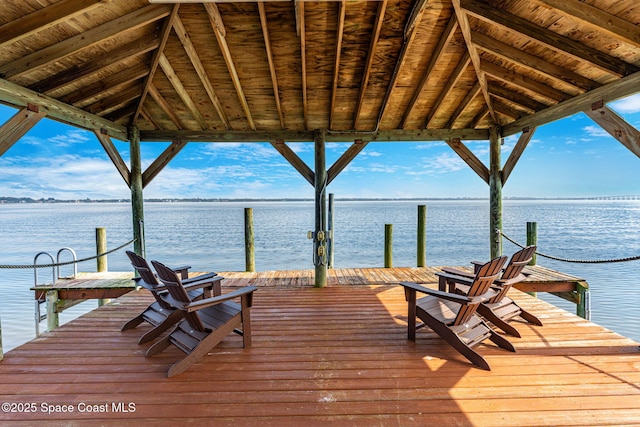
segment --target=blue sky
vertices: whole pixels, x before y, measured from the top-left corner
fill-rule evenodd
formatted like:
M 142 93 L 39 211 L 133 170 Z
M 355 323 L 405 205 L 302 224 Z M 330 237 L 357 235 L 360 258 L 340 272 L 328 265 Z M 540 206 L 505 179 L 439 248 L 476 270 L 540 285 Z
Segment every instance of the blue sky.
M 627 195 L 640 195 L 640 159 L 582 113 L 538 128 L 503 189 L 504 197 L 577 197 Z M 44 118 L 0 158 L 0 196 L 67 199 L 129 198 L 131 193 L 93 134 Z M 144 190 L 144 198 L 284 198 L 314 198 L 314 189 L 268 144 L 254 143 L 234 144 L 189 143 L 180 153 Z M 363 151 L 327 188 L 337 197 L 411 198 L 452 197 L 488 197 L 488 186 L 443 142 L 418 143 L 370 143 Z M 608 105 L 635 127 L 640 130 L 640 94 L 612 103 Z M 141 143 L 144 169 L 167 147 L 167 143 Z M 313 169 L 313 144 L 293 143 L 289 145 Z M 488 165 L 488 141 L 467 142 L 467 145 L 478 158 Z M 327 144 L 327 166 L 331 165 L 350 144 Z M 519 135 L 506 138 L 502 150 L 502 162 L 506 161 Z M 0 105 L 0 124 L 5 123 L 18 110 Z M 129 163 L 128 143 L 114 141 L 124 160 Z

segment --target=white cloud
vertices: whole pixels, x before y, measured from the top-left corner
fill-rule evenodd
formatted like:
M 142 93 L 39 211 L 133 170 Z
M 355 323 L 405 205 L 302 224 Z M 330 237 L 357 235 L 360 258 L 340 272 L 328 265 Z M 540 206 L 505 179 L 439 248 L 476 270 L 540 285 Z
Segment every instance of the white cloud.
M 610 136 L 608 132 L 607 132 L 602 128 L 598 126 L 594 125 L 588 125 L 590 126 L 586 126 L 582 129 L 590 136 L 595 137 L 603 137 Z
M 633 95 L 618 101 L 612 103 L 611 106 L 613 109 L 621 113 L 636 113 L 640 112 L 640 93 Z

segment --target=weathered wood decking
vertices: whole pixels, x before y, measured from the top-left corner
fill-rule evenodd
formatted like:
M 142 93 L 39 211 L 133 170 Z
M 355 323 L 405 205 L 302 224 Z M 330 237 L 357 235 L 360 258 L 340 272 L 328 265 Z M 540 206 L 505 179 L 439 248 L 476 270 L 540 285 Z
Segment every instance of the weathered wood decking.
M 258 286 L 252 311 L 253 348 L 242 349 L 240 336 L 229 336 L 205 358 L 183 374 L 166 380 L 166 370 L 181 355 L 177 349 L 169 349 L 159 356 L 146 359 L 136 341 L 146 326 L 120 333 L 120 326 L 151 302 L 151 296 L 138 290 L 7 353 L 0 365 L 0 400 L 10 405 L 0 413 L 0 424 L 33 425 L 40 421 L 49 425 L 120 425 L 127 423 L 154 425 L 256 425 L 265 426 L 358 425 L 369 426 L 452 425 L 503 426 L 640 424 L 640 352 L 635 342 L 516 290 L 510 296 L 542 319 L 546 326 L 516 325 L 524 337 L 511 339 L 518 351 L 514 355 L 490 344 L 477 347 L 493 367 L 491 373 L 475 368 L 428 329 L 420 330 L 415 344 L 406 340 L 406 305 L 402 288 L 391 283 L 411 277 L 421 281 L 433 272 L 428 269 L 334 269 L 326 289 L 313 289 L 305 272 L 224 273 L 223 287 L 244 285 L 249 281 Z M 50 405 L 70 405 L 74 412 L 43 412 Z

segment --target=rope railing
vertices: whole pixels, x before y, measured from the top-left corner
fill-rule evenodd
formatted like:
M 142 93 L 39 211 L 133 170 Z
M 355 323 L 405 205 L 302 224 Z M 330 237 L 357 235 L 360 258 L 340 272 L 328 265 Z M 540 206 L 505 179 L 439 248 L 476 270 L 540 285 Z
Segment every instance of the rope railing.
M 84 262 L 96 259 L 100 257 L 105 256 L 122 249 L 127 246 L 134 242 L 136 240 L 135 238 L 131 240 L 118 247 L 103 253 L 98 254 L 94 256 L 88 257 L 81 259 L 64 262 L 60 263 L 40 264 L 18 265 L 0 265 L 0 269 L 21 269 L 44 268 L 58 267 L 60 266 L 71 265 L 71 264 Z
M 550 255 L 544 254 L 537 251 L 535 253 L 540 256 L 546 258 L 553 260 L 564 262 L 573 263 L 593 264 L 602 263 L 612 263 L 632 261 L 636 260 L 640 260 L 640 255 L 638 256 L 629 257 L 614 259 L 590 260 L 576 260 L 561 258 Z M 526 247 L 517 242 L 506 235 L 500 230 L 496 230 L 498 234 L 517 246 L 523 248 Z

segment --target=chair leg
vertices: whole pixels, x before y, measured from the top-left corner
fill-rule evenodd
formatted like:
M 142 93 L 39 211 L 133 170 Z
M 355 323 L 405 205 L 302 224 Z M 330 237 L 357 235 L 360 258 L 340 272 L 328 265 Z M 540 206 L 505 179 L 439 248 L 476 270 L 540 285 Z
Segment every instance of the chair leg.
M 514 352 L 516 352 L 516 350 L 512 343 L 505 338 L 498 334 L 494 331 L 492 329 L 490 338 L 489 339 L 500 347 L 507 350 Z
M 122 326 L 121 331 L 123 331 L 137 327 L 140 323 L 141 324 L 144 320 L 142 312 L 141 314 L 132 319 L 127 322 Z
M 520 317 L 521 317 L 528 322 L 532 324 L 534 324 L 538 326 L 543 326 L 543 324 L 539 318 L 530 313 L 526 311 L 521 309 Z
M 512 336 L 520 338 L 522 336 L 517 329 L 499 317 L 488 307 L 484 305 L 480 305 L 478 308 L 478 313 L 488 321 L 506 333 Z
M 159 324 L 151 330 L 147 332 L 141 336 L 138 342 L 139 345 L 144 344 L 153 340 L 169 329 L 184 317 L 183 312 L 179 310 L 175 310 L 166 318 Z
M 145 357 L 149 357 L 159 353 L 163 351 L 165 349 L 170 345 L 170 334 L 166 336 L 163 339 L 158 341 L 149 347 L 145 353 Z

